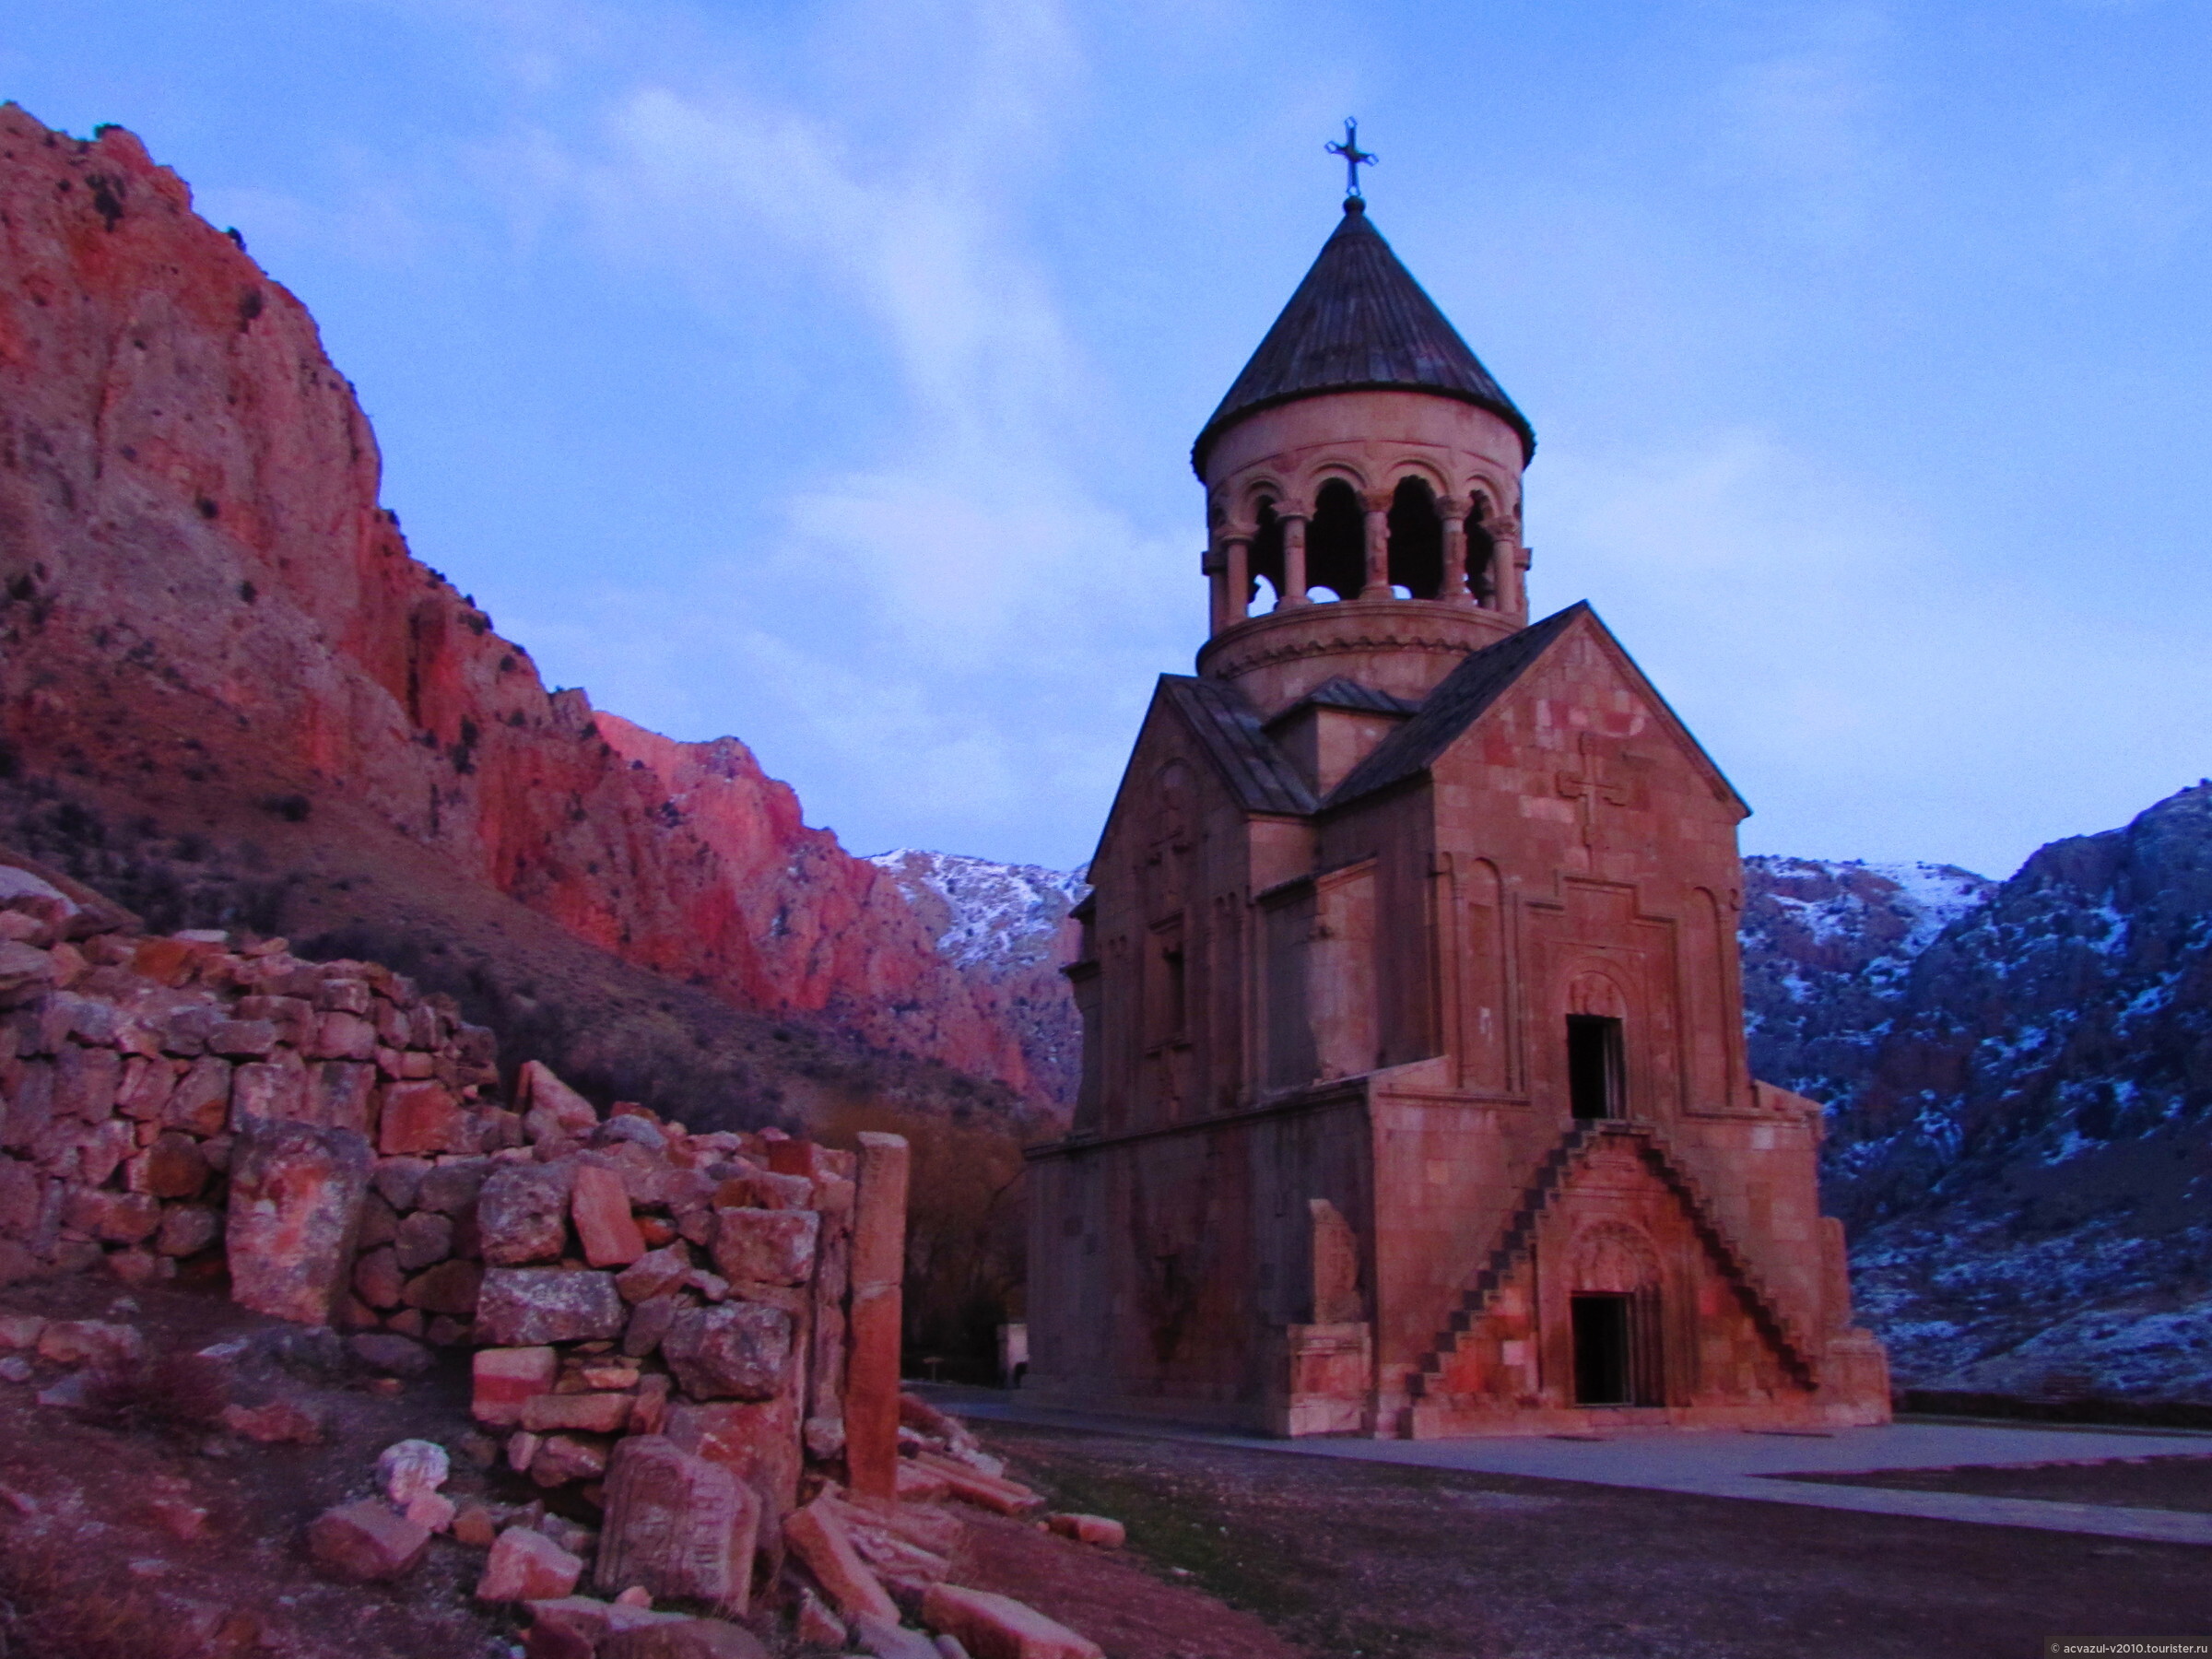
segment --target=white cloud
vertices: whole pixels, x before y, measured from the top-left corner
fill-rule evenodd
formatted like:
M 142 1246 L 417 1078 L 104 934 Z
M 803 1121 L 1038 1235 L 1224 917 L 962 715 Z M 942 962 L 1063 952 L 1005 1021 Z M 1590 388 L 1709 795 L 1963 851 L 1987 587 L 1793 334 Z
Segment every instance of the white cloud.
M 1786 194 L 1790 219 L 1801 233 L 1824 243 L 1848 241 L 1867 229 L 1893 166 L 1885 59 L 1892 30 L 1886 8 L 1861 4 L 1783 7 L 1759 15 L 1759 28 L 1771 34 L 1717 81 L 1713 107 L 1723 164 L 1779 185 Z
M 741 733 L 799 785 L 811 818 L 832 820 L 860 842 L 922 840 L 1065 862 L 1086 855 L 1153 672 L 1193 642 L 1189 613 L 1202 605 L 1196 508 L 1187 549 L 1147 535 L 1107 503 L 1089 472 L 1090 376 L 1043 265 L 1010 217 L 1082 77 L 1065 20 L 1053 6 L 977 2 L 927 8 L 926 30 L 878 6 L 846 14 L 841 42 L 875 54 L 911 53 L 907 117 L 887 126 L 880 100 L 844 110 L 831 98 L 681 85 L 665 74 L 634 81 L 606 101 L 584 132 L 523 125 L 474 158 L 478 176 L 500 179 L 515 233 L 533 241 L 579 221 L 603 260 L 682 286 L 709 312 L 758 328 L 760 266 L 797 272 L 879 350 L 888 418 L 857 450 L 829 435 L 783 486 L 777 532 L 765 545 L 730 550 L 724 569 L 688 572 L 685 593 L 611 593 L 586 627 L 515 616 L 521 630 L 566 675 L 582 668 L 596 701 L 682 736 L 707 736 L 742 710 Z
M 2003 877 L 2042 841 L 2114 825 L 2202 770 L 2201 732 L 2212 718 L 2212 665 L 2177 653 L 2148 624 L 2134 643 L 2083 626 L 2064 569 L 2003 584 L 1951 551 L 1875 479 L 1842 477 L 1758 430 L 1692 432 L 1668 451 L 1600 457 L 1556 445 L 1532 504 L 1531 536 L 1542 555 L 1532 578 L 1541 611 L 1588 594 L 1759 812 L 1744 830 L 1747 849 L 1823 855 L 1947 860 Z

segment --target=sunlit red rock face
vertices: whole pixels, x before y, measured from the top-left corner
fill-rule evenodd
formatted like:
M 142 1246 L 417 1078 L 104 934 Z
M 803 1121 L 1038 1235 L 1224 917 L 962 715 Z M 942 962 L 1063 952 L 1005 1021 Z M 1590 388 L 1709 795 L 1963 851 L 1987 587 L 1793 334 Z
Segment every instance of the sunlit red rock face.
M 1053 1078 L 1041 1076 L 993 999 L 964 978 L 935 948 L 934 935 L 887 871 L 844 852 L 831 832 L 805 827 L 796 795 L 787 785 L 764 776 L 747 747 L 733 737 L 692 745 L 671 740 L 604 712 L 596 718 L 602 735 L 638 779 L 651 781 L 662 815 L 672 811 L 714 861 L 726 963 L 723 978 L 747 1005 L 825 1011 L 885 1041 L 1005 1082 L 1045 1099 L 1053 1098 Z
M 189 188 L 120 128 L 79 142 L 6 105 L 0 112 L 0 726 L 21 770 L 126 789 L 151 809 L 195 793 L 299 804 L 387 828 L 623 959 L 692 982 L 748 1007 L 830 1014 L 872 1041 L 1034 1091 L 1018 1042 L 982 1007 L 884 874 L 805 826 L 790 789 L 764 777 L 742 744 L 677 745 L 592 711 L 582 691 L 547 693 L 527 654 L 445 580 L 413 559 L 394 518 L 378 506 L 379 454 L 367 421 L 303 307 L 226 236 L 193 214 Z

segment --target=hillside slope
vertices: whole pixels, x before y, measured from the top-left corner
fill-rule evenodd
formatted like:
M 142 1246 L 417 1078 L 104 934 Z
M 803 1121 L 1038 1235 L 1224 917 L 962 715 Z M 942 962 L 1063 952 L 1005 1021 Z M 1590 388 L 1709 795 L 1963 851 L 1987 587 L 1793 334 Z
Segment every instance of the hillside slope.
M 906 900 L 935 937 L 936 948 L 1019 1044 L 1030 1075 L 1053 1101 L 1072 1109 L 1078 1081 L 1082 1031 L 1062 970 L 1077 954 L 1079 930 L 1069 912 L 1088 890 L 1085 870 L 1061 871 L 941 853 L 900 848 L 869 860 L 890 875 Z
M 1868 1081 L 1877 1046 L 1898 1010 L 1912 962 L 1946 928 L 1986 899 L 1998 884 L 1952 865 L 1822 861 L 1775 855 L 1748 855 L 1744 862 L 1744 903 L 1739 930 L 1750 1055 L 1755 1075 L 1831 1105 L 1849 1102 Z
M 2084 1388 L 2212 1400 L 2212 783 L 2200 783 L 2153 806 L 2123 829 L 2050 843 L 1915 959 L 1894 1022 L 1877 1046 L 1865 1086 L 1833 1119 L 1829 1152 L 1829 1202 L 1853 1224 L 1861 1293 L 1888 1335 L 1900 1376 L 1953 1387 L 2047 1393 Z
M 418 893 L 448 892 L 421 940 L 381 938 L 386 955 L 428 952 L 449 915 L 481 932 L 511 900 L 585 947 L 743 1010 L 807 1019 L 832 1043 L 914 1055 L 1041 1099 L 1018 1042 L 944 959 L 888 875 L 804 824 L 796 799 L 735 741 L 679 745 L 594 712 L 581 690 L 547 692 L 530 660 L 469 598 L 411 557 L 395 519 L 380 506 L 377 445 L 347 382 L 328 361 L 308 312 L 230 240 L 193 214 L 188 187 L 120 128 L 81 142 L 0 107 L 0 815 L 39 850 L 129 893 L 158 924 L 253 917 L 295 934 L 423 913 Z M 344 903 L 310 904 L 316 879 L 347 883 Z

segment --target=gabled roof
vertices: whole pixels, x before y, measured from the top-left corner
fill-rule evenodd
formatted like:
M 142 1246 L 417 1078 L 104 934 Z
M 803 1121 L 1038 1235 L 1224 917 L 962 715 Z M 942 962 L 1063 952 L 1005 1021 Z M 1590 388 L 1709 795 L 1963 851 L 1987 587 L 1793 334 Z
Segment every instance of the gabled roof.
M 1579 603 L 1469 655 L 1430 692 L 1413 719 L 1389 735 L 1336 785 L 1328 801 L 1333 806 L 1380 790 L 1426 771 L 1550 645 L 1579 615 L 1592 614 L 1586 601 Z
M 1467 657 L 1430 695 L 1413 718 L 1389 734 L 1329 794 L 1324 807 L 1336 807 L 1423 773 L 1577 623 L 1586 621 L 1643 691 L 1677 737 L 1723 790 L 1743 806 L 1731 784 L 1586 602 L 1579 602 Z
M 1193 466 L 1203 477 L 1206 453 L 1222 431 L 1249 414 L 1301 397 L 1360 389 L 1422 390 L 1476 404 L 1502 418 L 1521 436 L 1525 463 L 1536 441 L 1530 424 L 1367 219 L 1362 200 L 1347 199 L 1344 217 L 1298 288 L 1195 441 Z
M 1269 729 L 1282 724 L 1292 714 L 1306 707 L 1321 707 L 1406 717 L 1417 712 L 1421 704 L 1338 676 L 1322 684 L 1266 721 Z
M 1253 707 L 1240 690 L 1222 682 L 1191 677 L 1161 676 L 1159 695 L 1182 713 L 1241 806 L 1249 812 L 1308 816 L 1320 805 L 1306 782 L 1265 731 Z

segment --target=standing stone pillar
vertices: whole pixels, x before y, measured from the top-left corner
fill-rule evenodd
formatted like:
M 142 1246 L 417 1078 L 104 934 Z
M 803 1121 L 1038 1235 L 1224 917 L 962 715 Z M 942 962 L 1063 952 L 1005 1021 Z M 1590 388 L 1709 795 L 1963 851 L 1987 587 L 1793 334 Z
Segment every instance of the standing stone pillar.
M 1493 555 L 1494 588 L 1498 607 L 1511 615 L 1526 617 L 1525 574 L 1531 565 L 1532 552 L 1509 533 L 1500 533 L 1496 539 L 1496 549 Z
M 1478 603 L 1467 583 L 1466 557 L 1465 509 L 1463 503 L 1448 498 L 1439 502 L 1443 535 L 1443 572 L 1439 596 L 1444 603 L 1463 607 L 1476 606 Z
M 1279 609 L 1307 605 L 1308 583 L 1306 571 L 1306 514 L 1288 513 L 1280 518 L 1284 528 L 1284 587 L 1276 607 Z
M 1227 601 L 1223 613 L 1223 626 L 1230 626 L 1248 618 L 1251 584 L 1249 557 L 1252 536 L 1248 534 L 1238 534 L 1225 537 Z
M 853 1245 L 851 1337 L 845 1399 L 845 1454 L 850 1488 L 859 1496 L 896 1500 L 897 1486 L 901 1302 L 910 1148 L 903 1136 L 869 1132 L 859 1135 L 858 1188 Z
M 1221 543 L 1214 541 L 1202 553 L 1201 571 L 1208 579 L 1209 610 L 1208 635 L 1218 633 L 1228 625 L 1230 587 L 1227 576 L 1227 563 Z
M 1365 600 L 1392 598 L 1388 567 L 1388 498 L 1369 497 L 1366 504 L 1365 522 L 1365 562 L 1364 583 L 1358 596 Z

